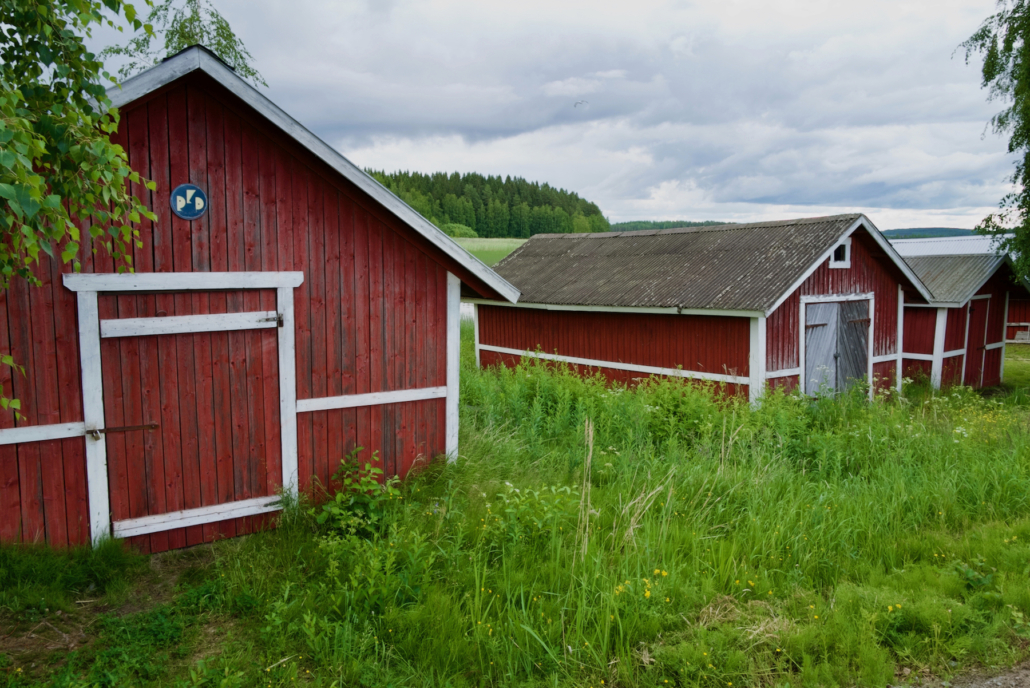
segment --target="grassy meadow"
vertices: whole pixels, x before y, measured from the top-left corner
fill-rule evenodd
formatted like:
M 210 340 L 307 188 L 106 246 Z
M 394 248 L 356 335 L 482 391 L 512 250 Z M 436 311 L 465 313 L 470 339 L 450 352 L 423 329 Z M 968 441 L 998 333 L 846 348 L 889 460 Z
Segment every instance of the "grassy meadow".
M 868 402 L 859 393 L 832 401 L 771 394 L 759 408 L 675 381 L 662 379 L 625 390 L 534 362 L 516 370 L 475 371 L 468 332 L 464 332 L 460 459 L 454 464 L 435 463 L 403 484 L 353 491 L 325 505 L 290 504 L 276 530 L 148 559 L 127 555 L 116 546 L 62 555 L 32 548 L 0 548 L 0 686 L 650 686 L 758 687 L 915 685 L 978 667 L 1006 667 L 1026 657 L 1030 639 L 1030 398 L 1019 388 L 983 396 L 961 388 L 937 396 L 917 387 Z M 370 477 L 350 468 L 339 477 L 368 488 Z
M 460 245 L 487 265 L 491 267 L 524 243 L 526 239 L 496 238 L 460 238 L 455 239 Z

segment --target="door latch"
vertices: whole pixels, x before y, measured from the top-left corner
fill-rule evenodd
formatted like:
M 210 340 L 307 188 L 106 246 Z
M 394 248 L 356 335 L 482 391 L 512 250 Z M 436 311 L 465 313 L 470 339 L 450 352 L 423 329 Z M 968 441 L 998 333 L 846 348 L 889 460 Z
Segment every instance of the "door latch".
M 110 427 L 106 428 L 92 429 L 86 432 L 95 440 L 99 440 L 102 434 L 118 433 L 142 430 L 155 430 L 159 428 L 159 424 L 143 424 L 144 425 Z
M 277 327 L 282 328 L 284 324 L 283 317 L 282 313 L 278 313 L 273 317 L 265 318 L 260 320 L 259 322 L 277 322 Z

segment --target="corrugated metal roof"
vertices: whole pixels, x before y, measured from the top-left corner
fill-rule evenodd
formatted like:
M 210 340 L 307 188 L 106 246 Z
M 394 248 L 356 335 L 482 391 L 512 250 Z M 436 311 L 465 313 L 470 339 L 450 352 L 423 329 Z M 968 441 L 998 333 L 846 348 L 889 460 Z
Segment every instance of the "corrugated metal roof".
M 520 302 L 559 305 L 623 307 L 667 307 L 756 311 L 767 311 L 822 255 L 830 249 L 862 215 L 851 214 L 795 220 L 651 231 L 593 234 L 536 235 L 495 266 L 496 272 L 523 292 Z
M 978 255 L 936 255 L 910 256 L 905 258 L 913 270 L 932 293 L 935 303 L 966 303 L 1005 260 L 1004 256 L 986 254 Z
M 890 239 L 890 243 L 902 257 L 916 256 L 943 255 L 993 255 L 997 254 L 995 237 L 977 235 L 965 237 L 943 237 L 904 239 Z

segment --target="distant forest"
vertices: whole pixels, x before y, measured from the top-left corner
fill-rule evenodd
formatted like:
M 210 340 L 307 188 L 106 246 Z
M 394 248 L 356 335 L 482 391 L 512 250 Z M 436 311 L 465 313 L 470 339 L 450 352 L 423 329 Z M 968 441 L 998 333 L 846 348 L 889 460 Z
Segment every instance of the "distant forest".
M 630 221 L 611 224 L 611 231 L 620 232 L 629 231 L 652 230 L 693 227 L 717 226 L 727 224 L 731 224 L 721 221 Z
M 516 177 L 484 176 L 480 174 L 396 172 L 366 170 L 376 179 L 430 221 L 452 236 L 475 236 L 491 238 L 524 238 L 543 233 L 604 232 L 609 230 L 610 225 L 597 206 L 572 192 Z

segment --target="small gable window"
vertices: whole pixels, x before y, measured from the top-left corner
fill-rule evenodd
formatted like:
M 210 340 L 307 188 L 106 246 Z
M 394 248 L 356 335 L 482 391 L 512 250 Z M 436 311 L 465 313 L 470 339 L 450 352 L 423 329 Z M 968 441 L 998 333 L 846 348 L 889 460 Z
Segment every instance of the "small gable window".
M 850 253 L 851 245 L 851 238 L 849 237 L 842 240 L 833 250 L 830 260 L 829 268 L 851 268 L 851 257 Z

